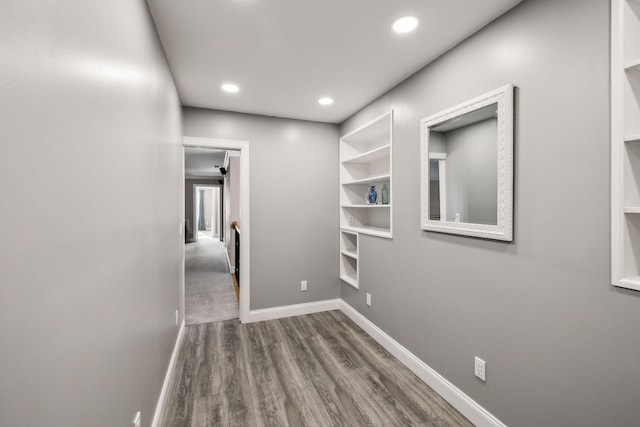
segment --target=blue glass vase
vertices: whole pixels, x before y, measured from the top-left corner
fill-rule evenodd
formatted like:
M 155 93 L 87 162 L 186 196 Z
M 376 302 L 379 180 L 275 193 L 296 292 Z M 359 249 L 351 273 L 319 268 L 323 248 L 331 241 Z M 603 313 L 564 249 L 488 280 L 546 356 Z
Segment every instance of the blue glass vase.
M 367 203 L 370 204 L 376 204 L 377 200 L 377 193 L 374 185 L 371 185 L 369 191 L 367 195 Z

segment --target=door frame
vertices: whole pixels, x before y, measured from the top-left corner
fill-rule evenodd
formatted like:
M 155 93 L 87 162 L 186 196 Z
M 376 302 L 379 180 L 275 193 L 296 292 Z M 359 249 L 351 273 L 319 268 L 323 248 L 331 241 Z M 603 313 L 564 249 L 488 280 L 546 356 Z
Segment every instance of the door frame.
M 240 209 L 239 216 L 240 228 L 242 232 L 242 239 L 240 257 L 242 260 L 240 267 L 240 277 L 242 277 L 242 283 L 240 287 L 239 318 L 241 322 L 250 322 L 250 316 L 250 216 L 250 170 L 249 141 L 183 136 L 183 147 L 189 147 L 210 148 L 222 150 L 235 150 L 240 151 Z M 184 285 L 182 291 L 184 301 Z M 184 257 L 184 243 L 183 245 L 183 259 Z M 184 282 L 184 270 L 183 272 L 183 284 Z M 183 183 L 184 181 L 184 171 L 183 173 Z

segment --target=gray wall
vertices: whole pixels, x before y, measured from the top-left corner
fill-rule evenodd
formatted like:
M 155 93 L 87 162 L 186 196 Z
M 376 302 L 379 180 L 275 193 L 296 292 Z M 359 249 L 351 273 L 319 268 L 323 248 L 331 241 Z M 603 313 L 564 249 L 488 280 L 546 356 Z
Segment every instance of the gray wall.
M 455 221 L 455 213 L 460 213 L 460 222 L 497 225 L 497 119 L 490 119 L 444 133 L 446 140 L 445 144 L 447 156 L 445 169 L 446 173 L 447 221 Z
M 343 284 L 341 297 L 509 426 L 635 426 L 639 424 L 640 382 L 640 293 L 618 289 L 610 286 L 609 173 L 609 2 L 597 0 L 528 0 L 365 108 L 342 126 L 342 134 L 393 108 L 395 112 L 394 148 L 394 240 L 362 236 L 360 244 L 360 291 Z M 518 85 L 515 155 L 515 242 L 511 244 L 420 231 L 419 148 L 419 120 L 509 83 Z M 472 376 L 474 354 L 487 360 L 487 383 L 482 383 Z M 374 306 L 365 306 L 365 292 L 372 292 Z
M 0 6 L 0 206 L 0 426 L 128 426 L 137 410 L 142 410 L 143 425 L 149 425 L 176 337 L 174 310 L 179 307 L 182 249 L 178 228 L 182 213 L 181 113 L 177 94 L 145 2 L 141 0 L 35 2 L 19 0 L 4 0 Z
M 183 112 L 185 136 L 246 140 L 250 141 L 251 275 L 251 310 L 337 298 L 339 294 L 338 261 L 338 127 L 334 125 L 191 108 L 185 108 Z M 308 280 L 308 291 L 300 292 L 300 280 Z

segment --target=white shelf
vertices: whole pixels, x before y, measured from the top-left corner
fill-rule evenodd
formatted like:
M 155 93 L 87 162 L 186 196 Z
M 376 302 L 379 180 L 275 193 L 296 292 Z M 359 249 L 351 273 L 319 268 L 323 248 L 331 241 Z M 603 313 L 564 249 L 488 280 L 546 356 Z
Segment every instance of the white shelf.
M 360 145 L 367 146 L 371 141 L 375 141 L 384 138 L 388 138 L 390 130 L 389 121 L 391 117 L 391 112 L 382 115 L 341 137 L 341 141 L 353 145 Z
M 636 71 L 636 72 L 640 71 L 640 58 L 636 58 L 636 59 L 629 61 L 624 64 L 624 70 L 627 71 Z
M 388 144 L 381 147 L 376 148 L 372 150 L 353 157 L 342 162 L 343 164 L 356 163 L 367 163 L 383 159 L 389 156 L 390 144 Z
M 616 286 L 639 291 L 640 291 L 640 276 L 637 276 L 633 277 L 627 277 L 622 279 L 618 282 L 613 284 Z
M 343 204 L 342 207 L 345 208 L 389 208 L 392 206 L 389 204 L 374 204 L 370 205 L 366 204 Z
M 640 225 L 640 207 L 637 202 L 640 198 L 640 185 L 635 176 L 640 167 L 640 160 L 637 156 L 637 145 L 640 141 L 638 125 L 640 121 L 640 102 L 634 90 L 640 83 L 640 20 L 636 13 L 639 0 L 611 0 L 611 71 L 611 101 L 610 106 L 611 142 L 611 284 L 615 286 L 640 291 L 640 259 L 636 254 L 640 253 L 640 238 L 636 231 Z
M 358 270 L 359 236 L 358 234 L 350 231 L 340 230 L 340 277 L 346 282 L 356 288 L 359 287 L 358 281 L 359 274 Z
M 357 233 L 366 234 L 379 237 L 390 238 L 392 237 L 391 231 L 388 229 L 378 227 L 368 226 L 342 226 L 342 230 L 355 232 Z
M 344 185 L 368 184 L 372 183 L 384 181 L 389 181 L 390 179 L 390 174 L 384 174 L 382 175 L 374 176 L 356 180 L 351 180 L 345 181 L 340 184 Z
M 624 141 L 627 142 L 640 142 L 640 134 L 629 134 L 624 136 Z
M 358 258 L 358 257 L 357 253 L 346 250 L 341 250 L 341 254 L 345 255 L 346 256 L 350 257 L 357 260 Z
M 357 289 L 359 288 L 358 282 L 354 276 L 350 275 L 341 275 L 340 278 L 342 280 L 349 284 Z

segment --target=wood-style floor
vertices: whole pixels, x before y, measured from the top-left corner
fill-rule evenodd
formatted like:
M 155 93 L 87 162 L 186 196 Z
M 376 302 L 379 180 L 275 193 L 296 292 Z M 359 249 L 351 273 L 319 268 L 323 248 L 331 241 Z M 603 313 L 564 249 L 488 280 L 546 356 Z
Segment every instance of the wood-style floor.
M 385 350 L 340 311 L 328 312 L 249 324 L 243 324 L 235 320 L 186 327 L 184 338 L 161 418 L 160 426 L 434 426 L 469 426 L 473 425 Z

